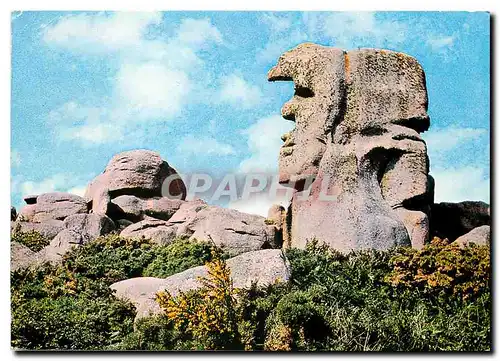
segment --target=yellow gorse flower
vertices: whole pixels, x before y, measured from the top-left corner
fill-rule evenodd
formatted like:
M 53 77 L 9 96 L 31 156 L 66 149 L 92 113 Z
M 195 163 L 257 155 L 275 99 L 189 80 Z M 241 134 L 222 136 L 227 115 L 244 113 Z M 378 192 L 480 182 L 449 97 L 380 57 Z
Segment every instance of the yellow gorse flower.
M 191 333 L 194 338 L 199 340 L 209 349 L 215 349 L 224 348 L 237 338 L 236 310 L 237 306 L 235 296 L 237 291 L 233 286 L 230 271 L 226 263 L 220 256 L 220 252 L 214 250 L 212 254 L 213 260 L 206 264 L 207 276 L 197 278 L 202 287 L 194 292 L 186 293 L 180 292 L 178 296 L 173 296 L 167 291 L 157 293 L 156 300 L 177 329 L 183 329 Z

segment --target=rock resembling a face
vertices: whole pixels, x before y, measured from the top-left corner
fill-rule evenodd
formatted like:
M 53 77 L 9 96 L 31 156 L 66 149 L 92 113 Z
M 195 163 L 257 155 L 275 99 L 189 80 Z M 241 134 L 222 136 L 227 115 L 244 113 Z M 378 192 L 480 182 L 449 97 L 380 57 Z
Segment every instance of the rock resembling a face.
M 279 182 L 286 186 L 293 186 L 299 191 L 303 189 L 305 181 L 310 177 L 314 178 L 318 171 L 319 163 L 325 151 L 327 142 L 331 140 L 331 130 L 342 111 L 344 96 L 344 51 L 340 49 L 324 47 L 315 44 L 305 43 L 283 54 L 279 59 L 277 65 L 268 72 L 268 81 L 293 81 L 295 85 L 295 93 L 291 100 L 284 104 L 281 111 L 283 118 L 296 122 L 294 130 L 282 136 L 284 143 L 280 151 L 279 162 Z

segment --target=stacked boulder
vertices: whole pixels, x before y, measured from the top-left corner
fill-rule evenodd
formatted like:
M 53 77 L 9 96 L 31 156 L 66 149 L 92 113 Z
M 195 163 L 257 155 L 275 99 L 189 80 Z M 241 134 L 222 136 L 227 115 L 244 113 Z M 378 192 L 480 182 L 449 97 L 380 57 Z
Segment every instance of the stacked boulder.
M 102 235 L 115 232 L 126 238 L 146 238 L 160 244 L 168 244 L 178 237 L 182 237 L 213 242 L 234 256 L 247 252 L 271 248 L 281 248 L 280 238 L 273 226 L 266 224 L 264 217 L 246 214 L 233 210 L 209 205 L 201 200 L 186 201 L 186 187 L 174 168 L 161 158 L 159 154 L 148 150 L 132 150 L 115 155 L 108 164 L 103 173 L 97 176 L 88 186 L 83 198 L 69 193 L 53 192 L 25 198 L 26 205 L 11 225 L 13 230 L 25 232 L 33 229 L 52 242 L 46 247 L 36 254 L 24 246 L 13 242 L 12 249 L 12 269 L 22 267 L 34 263 L 59 260 L 63 254 L 72 247 L 84 244 Z M 162 194 L 170 195 L 165 198 Z
M 434 180 L 429 173 L 430 167 L 426 144 L 420 133 L 428 130 L 430 123 L 425 73 L 416 59 L 403 53 L 380 49 L 344 50 L 305 42 L 282 54 L 268 74 L 268 81 L 294 81 L 295 93 L 281 108 L 283 118 L 294 122 L 296 128 L 282 136 L 283 143 L 279 155 L 279 182 L 295 191 L 284 216 L 274 207 L 269 211 L 275 223 L 281 226 L 285 246 L 304 248 L 308 241 L 315 238 L 342 252 L 363 249 L 377 249 L 384 250 L 397 246 L 410 246 L 421 249 L 437 232 L 452 240 L 489 221 L 488 205 L 481 205 L 434 205 Z M 473 216 L 474 222 L 467 221 L 469 216 Z

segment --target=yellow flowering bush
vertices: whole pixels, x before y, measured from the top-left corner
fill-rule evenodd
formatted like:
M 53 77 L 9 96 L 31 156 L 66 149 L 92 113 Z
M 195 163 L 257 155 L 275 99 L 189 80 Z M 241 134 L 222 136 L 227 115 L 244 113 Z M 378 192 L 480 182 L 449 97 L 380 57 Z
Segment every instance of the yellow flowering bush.
M 445 293 L 459 296 L 465 299 L 472 298 L 489 288 L 490 272 L 490 246 L 480 246 L 473 244 L 464 247 L 454 243 L 450 243 L 447 239 L 442 239 L 435 237 L 430 244 L 426 245 L 421 251 L 410 248 L 402 248 L 390 259 L 394 270 L 385 276 L 385 281 L 395 286 L 401 286 L 414 288 L 422 290 L 426 293 Z
M 156 299 L 160 306 L 165 312 L 169 320 L 173 322 L 175 328 L 191 334 L 198 343 L 200 348 L 213 350 L 218 349 L 232 349 L 241 348 L 239 337 L 237 321 L 237 304 L 236 297 L 237 291 L 233 286 L 233 282 L 230 275 L 230 271 L 226 263 L 222 258 L 219 251 L 213 250 L 213 261 L 206 263 L 208 273 L 207 277 L 200 277 L 199 282 L 203 285 L 200 289 L 186 293 L 180 292 L 178 296 L 174 297 L 167 291 L 157 293 Z

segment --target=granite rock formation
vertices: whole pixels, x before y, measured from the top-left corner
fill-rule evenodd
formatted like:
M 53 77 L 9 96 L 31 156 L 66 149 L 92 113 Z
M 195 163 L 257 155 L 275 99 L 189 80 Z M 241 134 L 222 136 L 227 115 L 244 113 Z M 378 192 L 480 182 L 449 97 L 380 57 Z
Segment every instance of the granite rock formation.
M 270 81 L 285 80 L 295 82 L 295 95 L 282 108 L 283 118 L 295 121 L 295 130 L 283 136 L 284 143 L 280 153 L 279 170 L 281 183 L 296 190 L 291 202 L 290 247 L 304 247 L 307 241 L 316 238 L 339 250 L 345 251 L 364 248 L 386 249 L 398 245 L 412 245 L 420 248 L 429 238 L 429 213 L 433 195 L 432 182 L 429 178 L 429 164 L 425 143 L 419 134 L 428 129 L 430 123 L 427 113 L 427 96 L 424 72 L 416 60 L 408 55 L 391 51 L 371 49 L 349 51 L 305 43 L 283 54 L 267 76 Z
M 36 254 L 20 244 L 13 248 L 11 265 L 13 269 L 46 261 L 57 262 L 70 248 L 82 245 L 98 237 L 114 231 L 127 238 L 146 238 L 160 244 L 168 244 L 178 237 L 182 237 L 212 242 L 221 247 L 229 254 L 236 255 L 247 252 L 271 248 L 281 248 L 281 236 L 273 226 L 266 224 L 264 217 L 242 213 L 235 210 L 209 205 L 201 200 L 185 201 L 186 187 L 174 169 L 155 152 L 140 150 L 119 153 L 113 157 L 102 174 L 96 177 L 88 186 L 84 198 L 72 194 L 56 192 L 24 197 L 27 205 L 21 209 L 20 215 L 11 224 L 11 232 L 27 232 L 35 229 L 51 243 Z M 168 181 L 168 176 L 173 176 L 173 182 Z M 162 197 L 168 192 L 170 196 Z
M 89 203 L 93 213 L 106 214 L 108 213 L 109 204 L 112 199 L 122 195 L 131 195 L 145 198 L 158 197 L 162 197 L 162 188 L 166 179 L 171 176 L 174 177 L 178 174 L 173 168 L 156 153 L 148 150 L 135 150 L 120 153 L 114 156 L 105 168 L 104 172 L 95 178 L 87 187 L 84 198 Z M 184 184 L 180 178 L 169 183 L 169 191 L 172 196 L 184 199 L 186 195 L 186 189 Z
M 288 207 L 272 206 L 266 218 L 208 204 L 201 200 L 186 200 L 186 187 L 176 170 L 155 152 L 147 150 L 133 150 L 117 154 L 110 161 L 103 172 L 89 183 L 84 198 L 67 193 L 55 192 L 24 197 L 26 204 L 17 215 L 15 208 L 11 208 L 11 227 L 13 231 L 37 231 L 49 240 L 50 244 L 36 253 L 18 243 L 11 243 L 12 269 L 46 261 L 57 262 L 63 253 L 111 232 L 116 232 L 126 238 L 147 238 L 161 244 L 168 244 L 177 237 L 210 241 L 236 257 L 231 260 L 236 283 L 246 284 L 249 279 L 275 279 L 272 269 L 283 275 L 283 264 L 276 260 L 280 248 L 295 247 L 303 248 L 309 240 L 316 239 L 342 252 L 366 248 L 385 249 L 400 245 L 421 248 L 431 237 L 436 236 L 465 244 L 471 242 L 485 244 L 490 242 L 490 210 L 487 204 L 480 202 L 444 203 L 434 204 L 434 180 L 430 174 L 426 144 L 420 134 L 429 128 L 428 103 L 424 70 L 416 60 L 408 55 L 388 50 L 372 49 L 345 50 L 306 43 L 283 54 L 267 76 L 270 81 L 294 81 L 295 92 L 291 100 L 285 103 L 281 111 L 284 118 L 295 122 L 295 129 L 281 137 L 284 142 L 279 159 L 279 183 L 293 188 L 294 194 Z M 131 299 L 142 297 L 143 290 L 151 291 L 167 285 L 194 285 L 193 276 L 204 273 L 201 267 L 170 277 L 170 281 L 147 278 L 122 281 Z

